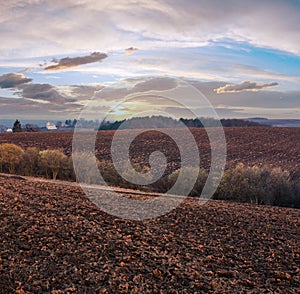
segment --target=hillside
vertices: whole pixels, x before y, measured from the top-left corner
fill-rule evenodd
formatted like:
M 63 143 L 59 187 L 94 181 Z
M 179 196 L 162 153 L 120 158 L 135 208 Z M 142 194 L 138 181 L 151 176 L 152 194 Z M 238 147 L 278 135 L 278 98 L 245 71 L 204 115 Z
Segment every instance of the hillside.
M 212 201 L 203 206 L 193 199 L 188 200 L 175 210 L 166 215 L 152 221 L 136 222 L 116 218 L 103 212 L 91 203 L 76 185 L 57 184 L 46 181 L 32 181 L 0 176 L 0 293 L 154 293 L 255 293 L 272 292 L 297 293 L 300 286 L 300 259 L 299 228 L 300 210 L 292 209 Z

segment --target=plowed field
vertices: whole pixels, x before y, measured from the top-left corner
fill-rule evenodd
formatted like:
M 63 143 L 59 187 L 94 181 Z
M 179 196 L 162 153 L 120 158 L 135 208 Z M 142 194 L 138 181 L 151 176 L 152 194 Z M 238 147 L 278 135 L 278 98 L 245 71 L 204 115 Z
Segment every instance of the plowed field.
M 290 128 L 238 127 L 236 128 L 225 128 L 225 132 L 227 143 L 227 167 L 235 166 L 237 163 L 242 162 L 248 165 L 260 165 L 267 164 L 273 166 L 280 167 L 289 171 L 293 179 L 299 181 L 300 177 L 300 128 Z M 139 162 L 147 161 L 151 152 L 157 150 L 163 151 L 167 156 L 169 163 L 169 167 L 172 171 L 180 166 L 180 156 L 176 144 L 165 135 L 158 132 L 149 132 L 144 135 L 139 136 L 133 143 L 130 150 L 134 161 Z M 0 144 L 5 142 L 14 143 L 24 148 L 32 146 L 35 146 L 41 149 L 54 148 L 61 148 L 66 154 L 70 155 L 72 151 L 72 133 L 67 133 L 28 133 L 0 134 Z M 203 167 L 208 168 L 210 160 L 210 145 L 205 130 L 201 129 L 191 129 L 194 135 L 198 144 L 200 153 L 201 163 Z M 96 145 L 98 155 L 105 159 L 110 159 L 110 146 L 114 131 L 100 131 Z M 124 130 L 124 137 L 130 130 Z M 179 134 L 183 130 L 178 130 Z
M 75 184 L 67 183 L 63 185 L 43 180 L 37 181 L 19 178 L 12 178 L 1 175 L 0 180 L 0 293 L 49 293 L 53 294 L 64 293 L 299 293 L 300 283 L 300 256 L 299 227 L 300 211 L 296 209 L 241 204 L 218 201 L 211 201 L 201 206 L 196 199 L 190 199 L 168 214 L 151 221 L 137 222 L 121 219 L 108 215 L 92 204 Z

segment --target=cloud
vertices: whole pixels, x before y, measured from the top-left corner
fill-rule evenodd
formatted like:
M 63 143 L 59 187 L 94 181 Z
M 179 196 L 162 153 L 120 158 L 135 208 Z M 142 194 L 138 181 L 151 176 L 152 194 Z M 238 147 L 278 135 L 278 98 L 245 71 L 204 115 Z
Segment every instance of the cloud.
M 124 54 L 128 56 L 129 55 L 131 55 L 136 51 L 140 49 L 134 47 L 130 47 L 126 49 L 125 48 L 125 53 Z
M 40 103 L 45 103 L 55 105 L 60 105 L 62 106 L 68 104 L 77 102 L 77 99 L 70 97 L 66 95 L 56 87 L 49 84 L 27 84 L 23 85 L 20 85 L 18 88 L 19 91 L 17 91 L 14 93 L 25 100 L 29 100 L 36 101 Z
M 14 88 L 18 86 L 32 81 L 32 79 L 27 77 L 20 73 L 8 73 L 10 74 L 5 74 L 0 76 L 0 88 Z
M 93 97 L 96 103 L 91 105 L 91 118 L 99 118 L 103 113 L 107 113 L 116 102 L 122 101 L 126 96 L 134 93 L 138 94 L 133 105 L 129 99 L 128 103 L 124 103 L 120 106 L 122 111 L 128 111 L 133 109 L 137 113 L 141 113 L 148 110 L 152 111 L 163 110 L 167 111 L 178 108 L 178 111 L 174 110 L 176 114 L 187 117 L 189 113 L 171 101 L 166 103 L 165 99 L 160 99 L 159 92 L 165 90 L 172 89 L 177 86 L 176 81 L 166 77 L 156 78 L 149 78 L 129 79 L 120 81 L 120 84 L 109 84 L 102 89 L 103 85 L 75 85 L 55 86 L 48 84 L 22 84 L 16 87 L 18 96 L 15 98 L 0 98 L 0 115 L 8 118 L 15 117 L 34 117 L 44 119 L 48 118 L 61 119 L 65 117 L 70 117 L 74 118 L 78 116 L 80 111 L 88 100 Z M 254 116 L 277 117 L 295 117 L 299 116 L 300 110 L 300 91 L 287 92 L 277 91 L 254 91 L 226 92 L 220 95 L 214 90 L 226 86 L 227 83 L 223 81 L 205 82 L 197 80 L 188 81 L 203 93 L 215 108 L 218 113 L 221 117 L 250 117 Z M 142 94 L 150 90 L 156 90 L 159 97 L 144 95 Z M 191 99 L 188 95 L 182 98 L 183 104 L 191 104 L 189 99 Z M 115 113 L 114 119 L 120 119 L 120 113 Z M 199 107 L 199 103 L 195 100 L 194 108 Z
M 262 90 L 265 88 L 274 87 L 272 86 L 276 86 L 279 84 L 277 82 L 265 83 L 258 83 L 249 81 L 245 81 L 238 84 L 227 84 L 224 86 L 215 89 L 213 90 L 219 94 L 224 93 L 235 93 L 245 91 L 257 91 Z
M 190 83 L 205 95 L 205 96 L 215 108 L 225 108 L 225 106 L 228 108 L 240 108 L 244 109 L 249 108 L 259 108 L 266 111 L 272 109 L 282 109 L 283 113 L 286 109 L 290 109 L 294 107 L 295 111 L 300 112 L 300 91 L 280 91 L 276 90 L 262 91 L 242 91 L 237 93 L 227 92 L 221 95 L 216 92 L 215 89 L 226 85 L 226 83 L 222 82 L 203 82 L 194 80 Z
M 272 90 L 266 91 L 253 91 L 225 92 L 221 95 L 216 92 L 215 89 L 225 87 L 227 83 L 223 81 L 205 82 L 198 80 L 185 80 L 198 89 L 203 94 L 222 117 L 247 117 L 247 113 L 242 110 L 247 108 L 260 109 L 262 114 L 265 109 L 265 113 L 270 112 L 270 116 L 276 109 L 282 109 L 282 117 L 287 117 L 287 112 L 294 107 L 294 110 L 300 112 L 300 91 L 276 91 Z M 134 100 L 141 107 L 145 110 L 168 109 L 167 107 L 177 107 L 168 102 L 159 99 L 159 92 L 177 87 L 176 81 L 165 77 L 157 78 L 151 78 L 122 80 L 128 83 L 128 88 L 125 83 L 121 83 L 119 88 L 112 84 L 109 85 L 95 95 L 95 100 L 101 105 L 109 105 L 113 104 L 117 101 L 124 101 L 127 95 L 138 93 Z M 181 99 L 184 105 L 193 105 L 193 107 L 198 108 L 202 101 L 197 101 L 187 95 Z M 157 90 L 157 97 L 145 95 L 143 93 L 152 90 Z M 256 82 L 256 88 L 262 85 Z M 180 113 L 185 114 L 181 108 Z M 127 104 L 131 104 L 129 100 Z
M 235 50 L 230 52 L 230 60 L 227 54 L 220 55 L 220 49 L 208 46 L 208 47 L 184 49 L 180 48 L 161 50 L 152 50 L 142 51 L 138 54 L 131 56 L 131 58 L 121 58 L 124 57 L 116 54 L 111 56 L 110 62 L 106 62 L 105 66 L 95 66 L 87 68 L 82 68 L 85 72 L 101 74 L 107 76 L 107 73 L 126 78 L 133 78 L 141 75 L 146 76 L 154 75 L 159 76 L 163 74 L 170 76 L 187 77 L 191 78 L 218 81 L 227 81 L 227 83 L 237 83 L 242 80 L 253 80 L 260 82 L 271 80 L 275 82 L 279 82 L 281 87 L 285 84 L 281 81 L 293 83 L 299 88 L 300 77 L 297 74 L 297 68 L 290 68 L 290 72 L 287 72 L 282 64 L 283 55 L 277 56 L 280 63 L 280 69 L 277 65 L 272 69 L 261 68 L 261 63 L 264 60 L 258 60 L 254 54 L 246 54 L 252 58 L 248 61 L 252 66 L 243 64 L 245 57 L 240 55 L 240 51 Z
M 57 64 L 48 66 L 44 68 L 45 71 L 50 70 L 61 70 L 85 64 L 94 63 L 94 62 L 98 62 L 108 57 L 106 53 L 95 52 L 91 54 L 86 56 L 78 57 L 66 57 L 58 60 L 54 59 L 53 61 L 58 63 Z
M 165 77 L 150 77 L 152 78 L 145 79 L 145 80 L 138 83 L 133 87 L 133 93 L 136 92 L 159 91 L 162 91 L 169 90 L 177 87 L 177 83 L 176 79 Z
M 229 0 L 225 1 L 219 0 L 212 1 L 200 0 L 162 0 L 146 1 L 122 0 L 108 1 L 89 0 L 41 1 L 24 0 L 21 4 L 15 1 L 2 5 L 0 13 L 1 25 L 0 30 L 1 38 L 6 41 L 0 43 L 0 54 L 11 58 L 11 54 L 21 56 L 48 56 L 52 54 L 68 54 L 90 50 L 119 50 L 132 46 L 147 48 L 178 46 L 182 47 L 197 46 L 211 40 L 220 40 L 229 39 L 240 42 L 247 42 L 253 45 L 277 49 L 300 54 L 299 42 L 300 36 L 300 16 L 299 1 L 291 0 L 281 0 L 273 1 L 261 0 L 243 1 Z M 1 54 L 10 51 L 9 55 Z
M 124 99 L 129 95 L 132 94 L 137 97 L 141 98 L 143 93 L 150 91 L 157 91 L 159 96 L 159 92 L 161 92 L 175 88 L 176 88 L 177 84 L 176 79 L 165 77 L 143 77 L 145 78 L 133 79 L 124 79 L 122 84 L 118 84 L 117 82 L 115 86 L 109 86 L 105 87 L 95 95 L 95 99 L 102 99 L 107 101 L 120 100 L 120 101 Z M 122 87 L 117 87 L 121 85 Z
M 19 71 L 19 73 L 21 73 L 32 72 L 33 70 L 33 68 L 26 67 L 28 68 L 25 68 Z
M 57 119 L 76 118 L 81 110 L 82 106 L 75 103 L 71 103 L 62 105 L 50 103 L 46 105 L 38 100 L 34 100 L 21 98 L 6 98 L 0 97 L 0 114 L 1 118 L 9 118 L 7 119 L 19 118 L 21 117 L 22 119 L 26 118 L 31 120 L 34 119 L 44 120 L 53 119 Z
M 40 104 L 48 103 L 47 107 L 50 107 L 50 105 L 55 105 L 63 107 L 68 104 L 68 108 L 72 106 L 77 107 L 82 107 L 82 102 L 90 99 L 93 97 L 95 92 L 103 88 L 103 86 L 99 85 L 74 85 L 56 86 L 46 83 L 30 83 L 33 79 L 25 77 L 22 73 L 10 73 L 0 76 L 0 88 L 10 88 L 15 90 L 14 95 L 19 98 L 14 98 L 0 97 L 0 98 L 4 99 L 8 99 L 7 102 L 13 103 L 21 105 L 21 101 L 24 105 L 25 101 L 29 101 L 36 102 Z M 2 103 L 0 107 L 4 106 Z
M 70 92 L 66 95 L 72 97 L 78 101 L 86 101 L 91 99 L 94 97 L 95 93 L 99 91 L 105 87 L 100 85 L 95 86 L 85 85 L 72 85 L 70 86 L 66 86 L 66 87 L 69 91 Z
M 41 100 L 54 103 L 61 103 L 65 102 L 65 97 L 62 96 L 52 85 L 48 84 L 30 84 L 28 85 L 24 85 L 22 88 L 22 92 L 21 94 L 23 98 L 34 99 Z

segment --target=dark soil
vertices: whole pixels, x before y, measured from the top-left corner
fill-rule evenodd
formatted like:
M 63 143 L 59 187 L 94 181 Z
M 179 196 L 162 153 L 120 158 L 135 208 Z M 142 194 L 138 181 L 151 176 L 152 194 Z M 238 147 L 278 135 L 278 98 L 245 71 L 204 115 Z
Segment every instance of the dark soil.
M 89 201 L 79 188 L 74 185 L 63 185 L 40 181 L 33 181 L 0 176 L 0 293 L 50 293 L 54 294 L 63 293 L 299 293 L 300 283 L 300 210 L 284 208 L 232 203 L 220 201 L 211 201 L 201 206 L 196 199 L 189 199 L 175 210 L 157 219 L 144 222 L 137 222 L 116 218 L 103 212 Z

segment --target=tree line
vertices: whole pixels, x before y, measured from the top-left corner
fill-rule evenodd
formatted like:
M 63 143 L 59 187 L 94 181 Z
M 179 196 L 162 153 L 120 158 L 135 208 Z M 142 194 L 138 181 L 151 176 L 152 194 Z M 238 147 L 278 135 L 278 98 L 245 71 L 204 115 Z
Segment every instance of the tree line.
M 270 125 L 264 125 L 256 122 L 240 119 L 222 119 L 219 121 L 213 118 L 204 118 L 206 117 L 192 119 L 182 118 L 178 120 L 174 119 L 170 117 L 160 116 L 148 116 L 144 117 L 135 117 L 130 119 L 126 119 L 114 122 L 104 121 L 99 125 L 99 121 L 87 120 L 82 119 L 78 121 L 75 118 L 73 121 L 68 119 L 64 122 L 58 121 L 55 126 L 59 129 L 62 127 L 71 129 L 72 131 L 77 124 L 83 128 L 92 128 L 100 130 L 116 130 L 120 128 L 124 129 L 128 129 L 147 128 L 151 127 L 154 128 L 167 128 L 182 127 L 184 123 L 184 125 L 188 127 L 198 128 L 219 126 L 221 121 L 222 127 L 241 127 L 266 126 L 270 127 Z M 12 130 L 14 133 L 21 132 L 37 132 L 41 129 L 36 125 L 27 123 L 23 128 L 20 121 L 16 120 L 13 125 Z
M 291 181 L 289 172 L 280 168 L 264 166 L 260 167 L 256 166 L 246 166 L 241 163 L 236 166 L 225 171 L 220 184 L 216 192 L 213 197 L 214 199 L 270 205 L 293 207 L 300 207 L 300 187 L 298 182 L 298 184 Z M 25 150 L 14 144 L 5 143 L 0 146 L 0 172 L 30 176 L 72 181 L 76 181 L 75 173 L 71 156 L 67 156 L 60 150 L 40 150 L 35 147 L 29 147 Z M 147 191 L 166 192 L 174 185 L 181 170 L 179 169 L 165 175 L 155 183 L 148 186 L 140 186 L 127 182 L 122 176 L 117 173 L 113 163 L 109 161 L 96 159 L 99 170 L 106 183 L 110 185 L 143 190 Z M 92 173 L 89 166 L 96 161 L 90 155 L 83 153 L 81 154 L 75 154 L 77 162 L 77 166 L 80 166 L 79 181 L 88 184 L 104 184 L 98 182 L 98 178 Z M 208 175 L 208 171 L 204 169 L 200 168 L 189 167 L 185 174 L 188 177 L 193 174 L 198 173 L 198 178 L 189 196 L 200 196 Z M 136 171 L 146 174 L 151 181 L 151 171 L 148 166 L 134 164 Z M 128 173 L 132 172 L 131 167 L 123 173 Z M 189 183 L 188 179 L 182 183 Z
M 221 119 L 220 121 L 213 118 L 205 117 L 192 119 L 182 118 L 178 120 L 174 119 L 170 117 L 158 116 L 135 117 L 130 119 L 117 121 L 113 122 L 105 121 L 100 125 L 99 130 L 116 130 L 120 128 L 124 129 L 128 129 L 149 128 L 149 127 L 156 128 L 160 128 L 181 127 L 184 125 L 188 127 L 198 128 L 211 127 L 215 127 L 220 125 L 220 122 L 223 127 L 251 127 L 268 126 L 256 122 L 240 119 Z

